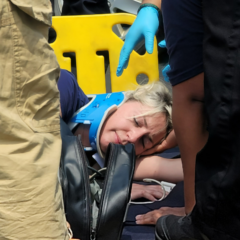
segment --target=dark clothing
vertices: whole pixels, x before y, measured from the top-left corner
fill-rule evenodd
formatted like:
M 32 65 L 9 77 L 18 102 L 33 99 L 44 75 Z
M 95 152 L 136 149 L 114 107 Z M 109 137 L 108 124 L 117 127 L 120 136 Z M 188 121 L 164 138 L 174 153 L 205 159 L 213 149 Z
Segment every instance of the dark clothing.
M 202 48 L 203 32 L 203 23 L 202 14 L 201 1 L 197 0 L 162 0 L 162 11 L 166 43 L 169 56 L 169 63 L 171 70 L 167 72 L 170 81 L 173 86 L 177 84 L 187 80 L 203 72 Z
M 240 150 L 239 146 L 240 142 L 240 59 L 239 55 L 240 33 L 240 0 L 227 1 L 225 0 L 203 0 L 204 39 L 203 46 L 204 54 L 203 58 L 204 62 L 205 82 L 205 104 L 209 125 L 209 138 L 207 143 L 203 150 L 197 155 L 196 178 L 196 205 L 192 214 L 193 220 L 208 237 L 212 240 L 221 240 L 240 239 L 240 176 L 239 172 L 240 168 Z
M 240 61 L 239 53 L 240 41 L 240 0 L 235 0 L 231 1 L 221 0 L 217 1 L 213 0 L 163 0 L 162 7 L 167 46 L 170 57 L 170 62 L 171 70 L 168 74 L 171 82 L 174 85 L 186 80 L 202 72 L 202 48 L 203 50 L 203 68 L 205 76 L 205 80 L 204 84 L 205 90 L 205 107 L 208 119 L 209 139 L 203 150 L 197 155 L 196 170 L 196 204 L 192 213 L 192 219 L 194 224 L 205 234 L 212 240 L 227 240 L 240 239 L 240 176 L 239 172 L 240 166 L 240 151 L 239 147 L 240 139 Z
M 84 93 L 79 86 L 75 77 L 71 72 L 62 69 L 61 72 L 60 77 L 58 81 L 58 87 L 60 94 L 60 102 L 62 114 L 62 118 L 64 122 L 68 123 L 74 113 L 90 101 L 88 100 L 87 96 Z
M 64 6 L 63 4 L 62 14 L 63 16 L 68 15 L 78 15 L 97 14 L 110 13 L 110 12 L 107 0 L 64 0 Z

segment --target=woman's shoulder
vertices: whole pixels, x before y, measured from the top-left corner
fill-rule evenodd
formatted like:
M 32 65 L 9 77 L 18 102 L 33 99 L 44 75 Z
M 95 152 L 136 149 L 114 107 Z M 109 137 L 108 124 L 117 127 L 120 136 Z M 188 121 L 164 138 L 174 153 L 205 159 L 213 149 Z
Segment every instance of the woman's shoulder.
M 62 69 L 61 70 L 60 76 L 58 82 L 58 87 L 60 94 L 60 100 L 62 115 L 63 121 L 68 122 L 76 111 L 88 103 L 89 101 L 86 95 L 79 86 L 76 77 L 70 72 L 66 70 Z

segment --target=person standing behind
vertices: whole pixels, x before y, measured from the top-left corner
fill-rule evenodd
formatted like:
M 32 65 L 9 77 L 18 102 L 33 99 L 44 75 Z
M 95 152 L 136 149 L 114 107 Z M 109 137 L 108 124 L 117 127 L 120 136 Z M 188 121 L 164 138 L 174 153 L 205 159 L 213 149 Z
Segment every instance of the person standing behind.
M 158 29 L 161 4 L 164 6 L 163 16 L 165 36 L 169 57 L 169 62 L 171 69 L 168 73 L 169 79 L 172 85 L 173 103 L 173 125 L 181 155 L 184 174 L 184 184 L 185 210 L 186 214 L 191 212 L 195 203 L 194 180 L 195 182 L 195 159 L 198 152 L 202 149 L 206 142 L 208 135 L 206 129 L 203 103 L 204 95 L 204 80 L 202 56 L 203 23 L 202 19 L 201 4 L 199 0 L 166 0 L 165 2 L 160 0 L 145 0 L 140 7 L 137 17 L 127 34 L 125 42 L 120 55 L 119 64 L 117 70 L 117 75 L 120 76 L 128 64 L 130 54 L 137 42 L 145 37 L 145 44 L 148 54 L 153 52 L 154 37 Z M 156 151 L 162 147 L 157 145 L 154 150 Z
M 48 29 L 51 25 L 51 4 L 49 0 L 0 0 L 0 7 L 0 97 L 0 187 L 1 191 L 0 198 L 0 239 L 6 239 L 65 240 L 69 239 L 63 206 L 61 187 L 59 183 L 58 176 L 61 148 L 59 109 L 59 93 L 57 87 L 57 80 L 59 76 L 59 67 L 54 52 L 47 43 Z
M 175 8 L 174 3 L 181 3 L 189 4 L 191 1 L 163 0 L 162 11 L 167 8 L 169 10 L 162 14 L 166 32 L 171 32 L 171 25 L 166 25 L 167 14 L 171 16 L 177 14 L 179 22 L 191 16 L 195 16 L 195 21 L 188 21 L 186 25 L 180 25 L 175 30 L 175 34 L 170 34 L 173 38 L 171 44 L 167 39 L 168 48 L 174 47 L 174 37 L 179 35 L 179 32 L 185 28 L 187 35 L 178 41 L 178 47 L 192 47 L 193 41 L 188 46 L 189 41 L 188 37 L 192 38 L 193 31 L 197 31 L 196 34 L 202 32 L 195 40 L 195 50 L 203 50 L 203 58 L 202 63 L 205 76 L 204 78 L 204 100 L 203 104 L 207 116 L 209 137 L 206 144 L 196 157 L 196 178 L 195 182 L 196 200 L 193 210 L 189 212 L 190 208 L 187 209 L 188 216 L 181 217 L 170 215 L 159 218 L 156 227 L 156 239 L 167 240 L 189 239 L 234 240 L 240 239 L 239 229 L 240 225 L 239 217 L 240 215 L 240 193 L 239 189 L 240 177 L 239 173 L 240 165 L 240 153 L 238 145 L 240 141 L 240 104 L 240 84 L 239 80 L 240 76 L 239 46 L 240 30 L 239 17 L 240 19 L 240 0 L 229 1 L 223 0 L 218 1 L 210 0 L 195 0 L 189 9 L 180 5 Z M 128 57 L 131 51 L 127 51 L 120 59 L 120 66 L 118 73 L 121 74 L 122 68 L 126 68 Z M 161 0 L 148 0 L 148 3 L 156 4 L 154 8 L 161 7 Z M 202 21 L 203 28 L 191 28 L 191 24 L 197 24 L 198 21 Z M 190 53 L 188 56 L 195 60 L 195 52 Z M 135 22 L 139 18 L 141 23 L 141 10 Z M 195 172 L 195 167 L 191 163 L 193 175 Z M 177 102 L 173 95 L 173 107 Z M 170 17 L 167 22 L 172 23 Z M 186 14 L 180 15 L 187 10 Z M 192 159 L 193 163 L 195 164 L 195 159 Z M 150 39 L 153 45 L 153 38 Z M 194 8 L 196 12 L 192 14 Z M 199 83 L 203 84 L 200 79 Z M 185 97 L 183 93 L 182 99 Z M 175 123 L 173 123 L 175 129 Z

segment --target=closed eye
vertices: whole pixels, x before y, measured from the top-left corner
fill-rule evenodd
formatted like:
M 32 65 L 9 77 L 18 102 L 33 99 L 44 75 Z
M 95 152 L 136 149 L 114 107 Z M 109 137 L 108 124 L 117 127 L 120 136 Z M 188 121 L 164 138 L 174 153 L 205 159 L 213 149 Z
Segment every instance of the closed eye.
M 134 119 L 135 125 L 139 127 L 139 124 L 136 118 L 134 116 Z
M 141 143 L 144 149 L 145 147 L 145 136 L 144 136 L 142 137 L 141 138 Z M 137 127 L 140 127 L 138 120 L 134 117 L 133 120 L 134 118 L 134 122 Z
M 148 148 L 148 149 L 152 147 L 153 145 L 153 139 L 149 136 L 145 136 L 147 135 L 143 136 L 141 141 L 142 143 L 143 148 Z
M 145 148 L 145 142 L 144 144 L 145 137 L 142 137 L 141 140 L 143 148 Z

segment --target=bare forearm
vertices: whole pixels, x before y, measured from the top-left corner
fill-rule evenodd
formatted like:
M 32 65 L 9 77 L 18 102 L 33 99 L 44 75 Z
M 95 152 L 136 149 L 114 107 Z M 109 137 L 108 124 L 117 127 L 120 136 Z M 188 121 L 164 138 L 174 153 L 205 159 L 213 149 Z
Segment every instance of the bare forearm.
M 136 165 L 134 176 L 135 181 L 136 180 L 141 180 L 144 178 L 152 178 L 157 180 L 170 182 L 175 183 L 183 180 L 183 173 L 181 160 L 180 158 L 176 159 L 168 159 L 157 156 L 145 156 L 147 157 L 142 157 L 137 160 Z
M 142 4 L 149 3 L 156 5 L 160 10 L 161 8 L 161 4 L 162 0 L 143 0 L 142 3 Z

